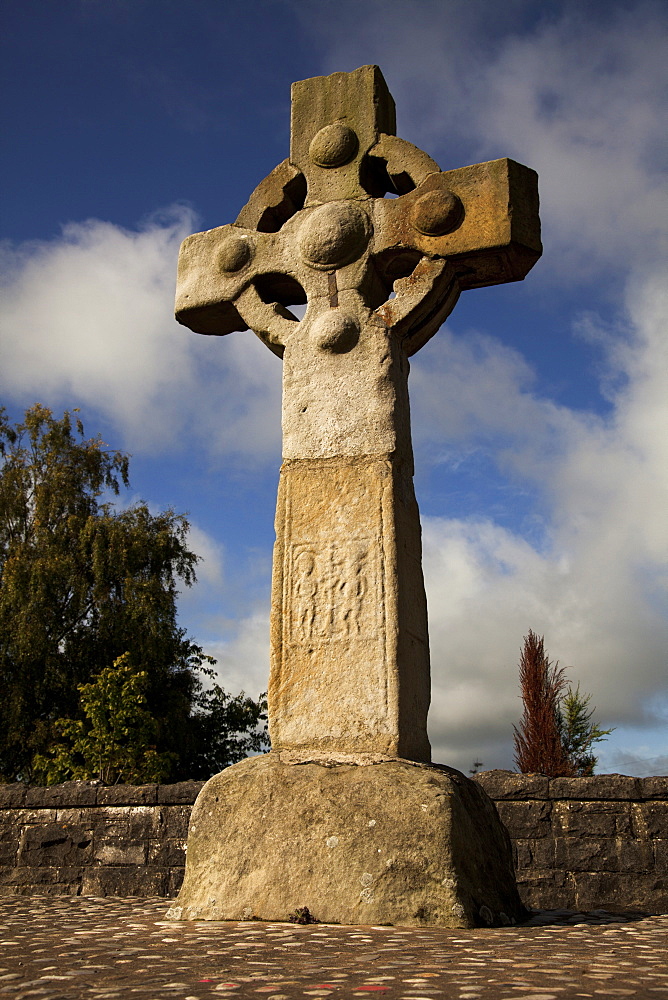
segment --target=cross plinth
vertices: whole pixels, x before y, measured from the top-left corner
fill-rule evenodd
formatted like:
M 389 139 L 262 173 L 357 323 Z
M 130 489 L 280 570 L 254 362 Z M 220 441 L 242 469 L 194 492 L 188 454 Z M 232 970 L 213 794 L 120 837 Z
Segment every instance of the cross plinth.
M 419 516 L 414 494 L 407 381 L 408 357 L 423 346 L 449 314 L 461 290 L 523 278 L 540 254 L 536 173 L 506 158 L 443 173 L 428 155 L 395 135 L 394 103 L 378 67 L 369 66 L 293 84 L 291 154 L 258 186 L 234 223 L 188 237 L 181 249 L 176 314 L 179 321 L 198 333 L 220 335 L 251 328 L 283 361 L 283 457 L 277 510 L 271 627 L 270 728 L 273 749 L 296 754 L 383 755 L 430 761 L 426 722 L 430 696 L 427 614 L 422 576 Z M 292 304 L 307 304 L 302 320 L 289 311 Z
M 418 506 L 415 499 L 408 394 L 409 358 L 435 334 L 464 290 L 523 278 L 541 254 L 536 173 L 507 158 L 445 172 L 425 153 L 395 135 L 395 106 L 378 66 L 294 83 L 290 155 L 259 184 L 234 223 L 188 237 L 181 248 L 176 308 L 177 320 L 200 334 L 223 335 L 250 329 L 283 361 L 283 455 L 277 507 L 272 593 L 269 698 L 271 754 L 240 763 L 210 780 L 198 799 L 189 833 L 186 877 L 174 917 L 287 919 L 288 908 L 308 904 L 320 919 L 344 922 L 404 922 L 470 926 L 521 913 L 506 836 L 482 791 L 458 773 L 431 766 L 426 723 L 430 697 L 429 654 Z M 307 306 L 301 318 L 289 308 Z

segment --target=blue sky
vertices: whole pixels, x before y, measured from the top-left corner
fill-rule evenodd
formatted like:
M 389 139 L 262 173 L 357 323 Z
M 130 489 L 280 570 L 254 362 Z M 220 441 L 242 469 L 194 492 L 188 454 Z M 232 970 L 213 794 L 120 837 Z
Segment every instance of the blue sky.
M 430 730 L 435 759 L 467 770 L 475 758 L 492 767 L 512 764 L 512 725 L 520 715 L 516 666 L 523 635 L 530 629 L 545 635 L 546 649 L 592 697 L 600 723 L 617 729 L 600 750 L 600 770 L 637 774 L 665 773 L 668 766 L 667 584 L 668 580 L 668 411 L 665 130 L 667 9 L 664 3 L 461 0 L 187 0 L 4 0 L 1 68 L 3 133 L 2 291 L 0 393 L 14 419 L 35 400 L 61 410 L 80 406 L 87 432 L 131 453 L 132 497 L 190 513 L 193 548 L 203 556 L 199 584 L 180 599 L 181 622 L 218 659 L 223 686 L 256 694 L 267 684 L 269 590 L 275 495 L 280 457 L 280 362 L 249 332 L 222 339 L 197 337 L 172 319 L 175 266 L 180 240 L 189 233 L 233 221 L 255 185 L 288 154 L 290 83 L 311 76 L 378 62 L 397 102 L 398 134 L 425 149 L 444 170 L 508 155 L 538 170 L 545 253 L 524 282 L 464 293 L 446 325 L 411 362 L 412 418 L 430 620 L 433 693 Z

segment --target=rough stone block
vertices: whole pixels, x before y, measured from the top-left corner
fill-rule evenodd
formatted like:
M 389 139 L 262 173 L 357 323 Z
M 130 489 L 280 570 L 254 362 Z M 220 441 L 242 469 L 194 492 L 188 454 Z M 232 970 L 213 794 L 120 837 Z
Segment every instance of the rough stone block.
M 74 825 L 52 823 L 42 826 L 27 826 L 22 831 L 17 858 L 17 865 L 33 868 L 44 867 L 54 868 L 78 866 L 89 862 L 92 854 L 92 839 L 90 831 Z
M 37 786 L 30 786 L 25 789 L 24 803 L 25 807 L 36 809 L 43 808 L 45 805 L 46 793 L 49 789 Z
M 417 505 L 402 463 L 388 456 L 358 454 L 354 452 L 282 463 L 276 518 L 277 535 L 272 592 L 271 663 L 269 686 L 271 747 L 309 761 L 320 758 L 354 762 L 363 754 L 388 759 L 400 757 L 428 763 L 431 753 L 425 724 L 429 705 L 429 655 L 426 609 L 420 557 L 421 546 Z M 330 364 L 319 355 L 310 359 L 313 369 L 294 377 L 293 394 L 299 402 L 289 420 L 302 424 L 301 409 L 318 414 L 325 432 L 340 423 L 339 415 L 324 419 L 324 400 L 311 398 L 318 386 L 356 427 L 376 427 L 380 419 L 370 412 L 371 397 L 384 409 L 387 394 L 378 387 L 381 375 L 374 375 L 374 396 L 362 390 L 357 351 L 338 355 L 330 374 L 339 389 L 332 388 L 317 367 Z M 356 400 L 364 399 L 364 414 L 341 388 L 343 376 L 337 368 L 345 363 Z M 369 340 L 368 350 L 392 355 L 392 345 Z M 332 699 L 332 677 L 345 678 Z M 289 381 L 291 368 L 286 354 L 283 378 Z M 315 429 L 308 434 L 309 444 L 315 448 Z M 392 441 L 374 451 L 389 451 Z
M 167 806 L 160 809 L 158 817 L 159 829 L 154 828 L 150 835 L 154 837 L 185 840 L 187 836 L 190 817 L 192 810 L 192 806 Z
M 618 871 L 631 874 L 639 874 L 652 871 L 653 859 L 652 842 L 632 839 L 618 838 L 615 842 L 615 853 L 618 859 L 617 866 Z
M 668 840 L 659 839 L 652 842 L 653 860 L 653 866 L 654 870 L 657 875 L 668 875 Z
M 81 884 L 82 869 L 78 867 L 54 867 L 40 866 L 36 867 L 22 866 L 0 872 L 0 894 L 5 895 L 11 894 L 28 895 L 52 894 L 77 895 Z
M 174 805 L 178 804 L 193 805 L 199 792 L 206 782 L 202 781 L 196 781 L 192 780 L 166 785 L 157 785 L 157 800 L 158 804 Z
M 640 789 L 640 796 L 644 799 L 662 799 L 668 801 L 668 776 L 652 776 L 639 779 Z
M 0 809 L 11 808 L 16 808 L 24 805 L 27 788 L 23 783 L 17 782 L 18 783 L 0 784 Z
M 5 867 L 12 867 L 16 863 L 21 829 L 21 825 L 12 814 L 13 810 L 3 810 L 0 814 L 0 868 Z
M 668 883 L 650 873 L 639 875 L 616 872 L 578 872 L 573 875 L 575 883 L 575 904 L 578 909 L 587 910 L 596 908 L 609 909 L 613 911 L 637 909 L 649 913 L 664 913 L 668 911 Z
M 606 800 L 590 802 L 567 801 L 554 801 L 552 813 L 552 822 L 555 836 L 609 838 L 620 836 L 632 837 L 632 822 L 631 803 Z
M 149 841 L 147 852 L 147 864 L 165 867 L 177 867 L 185 865 L 186 854 L 185 847 L 186 841 L 184 836 L 177 840 L 171 839 L 155 841 Z
M 551 837 L 536 839 L 513 839 L 515 867 L 518 879 L 527 877 L 534 869 L 544 871 L 552 869 L 554 865 L 554 844 Z
M 549 836 L 551 831 L 550 819 L 551 807 L 550 803 L 542 801 L 534 802 L 527 801 L 521 802 L 503 800 L 497 803 L 497 810 L 512 839 L 519 838 L 537 838 Z
M 619 864 L 614 841 L 589 838 L 556 837 L 554 842 L 555 846 L 555 866 L 567 872 L 579 872 L 617 871 Z
M 169 871 L 165 869 L 153 869 L 141 866 L 109 867 L 103 865 L 87 869 L 83 874 L 81 886 L 81 895 L 103 896 L 166 896 L 169 881 Z
M 72 781 L 48 787 L 31 786 L 26 789 L 25 805 L 35 808 L 51 808 L 75 806 L 95 805 L 98 791 L 98 783 L 85 781 Z
M 398 761 L 363 766 L 310 763 L 289 766 L 270 754 L 241 761 L 210 780 L 197 799 L 190 825 L 185 880 L 177 903 L 169 913 L 177 919 L 247 919 L 284 920 L 298 907 L 306 906 L 320 920 L 347 923 L 380 923 L 466 927 L 501 921 L 500 912 L 518 920 L 523 914 L 512 870 L 509 838 L 488 796 L 473 782 L 453 769 Z
M 544 775 L 534 774 L 520 774 L 513 772 L 501 770 L 481 771 L 472 778 L 481 785 L 489 796 L 495 801 L 506 800 L 548 800 L 550 796 L 549 791 L 550 779 Z
M 569 906 L 570 902 L 574 897 L 574 890 L 570 882 L 563 872 L 556 871 L 552 868 L 542 869 L 532 869 L 530 873 L 518 876 L 518 888 L 523 904 L 531 909 L 551 909 Z
M 168 884 L 166 894 L 169 898 L 174 898 L 178 895 L 183 883 L 185 869 L 183 866 L 178 868 L 170 868 L 169 873 Z
M 668 839 L 668 802 L 654 801 L 640 803 L 639 810 L 644 836 L 652 838 Z
M 99 805 L 148 805 L 157 803 L 158 787 L 157 783 L 138 786 L 120 785 L 98 788 L 97 801 Z
M 66 806 L 56 808 L 55 822 L 64 825 L 72 825 L 81 826 L 92 829 L 94 822 L 94 818 L 98 810 L 94 807 L 77 807 Z
M 44 825 L 56 822 L 57 816 L 57 809 L 24 808 L 17 811 L 17 821 L 21 826 L 36 825 Z
M 584 801 L 605 800 L 634 800 L 640 797 L 640 779 L 617 774 L 583 777 L 567 778 L 563 777 L 550 779 L 550 797 L 554 799 L 572 799 Z
M 103 865 L 112 866 L 137 866 L 145 864 L 147 847 L 143 841 L 133 842 L 126 838 L 121 839 L 108 839 L 101 843 L 96 843 L 94 851 L 95 861 Z
M 135 841 L 159 836 L 160 822 L 160 811 L 156 806 L 137 805 L 133 806 L 110 806 L 97 809 L 93 817 L 95 827 L 96 839 L 103 838 L 125 839 L 129 841 Z

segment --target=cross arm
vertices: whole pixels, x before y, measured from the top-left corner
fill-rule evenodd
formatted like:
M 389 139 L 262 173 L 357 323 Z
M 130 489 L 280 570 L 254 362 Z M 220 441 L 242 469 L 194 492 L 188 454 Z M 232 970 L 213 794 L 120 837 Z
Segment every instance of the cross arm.
M 273 277 L 272 292 L 278 292 L 278 298 L 291 296 L 295 287 L 299 293 L 291 301 L 299 301 L 300 287 L 292 277 L 289 249 L 280 233 L 243 229 L 236 223 L 192 235 L 183 241 L 179 255 L 175 312 L 177 321 L 198 333 L 219 336 L 251 328 L 277 355 L 282 356 L 284 344 L 296 325 L 295 317 L 278 301 L 264 300 L 262 292 L 262 274 Z
M 382 242 L 389 247 L 415 249 L 430 257 L 447 258 L 453 267 L 461 290 L 523 279 L 542 253 L 538 207 L 537 174 L 531 169 L 510 159 L 505 158 L 453 170 L 428 174 L 415 189 L 399 198 L 379 201 L 382 219 L 377 216 L 377 224 L 382 230 Z

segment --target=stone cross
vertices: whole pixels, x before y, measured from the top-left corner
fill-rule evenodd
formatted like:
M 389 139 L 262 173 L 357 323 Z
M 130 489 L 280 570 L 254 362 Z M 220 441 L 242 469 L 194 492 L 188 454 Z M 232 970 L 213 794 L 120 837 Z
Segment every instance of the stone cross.
M 427 612 L 421 565 L 421 532 L 414 491 L 408 393 L 408 358 L 433 336 L 454 307 L 461 290 L 522 279 L 541 254 L 536 172 L 507 158 L 444 172 L 427 154 L 395 135 L 395 106 L 378 66 L 365 66 L 353 72 L 309 79 L 292 85 L 291 154 L 260 183 L 234 223 L 186 238 L 180 253 L 176 318 L 197 333 L 221 335 L 251 328 L 283 362 L 283 456 L 278 497 L 272 591 L 269 719 L 272 748 L 284 760 L 381 761 L 398 757 L 421 762 L 431 760 L 426 725 L 430 694 Z M 301 320 L 288 307 L 306 304 Z

